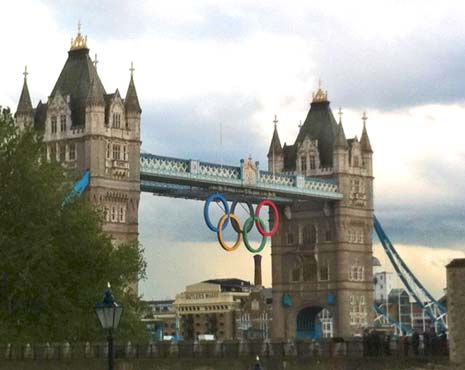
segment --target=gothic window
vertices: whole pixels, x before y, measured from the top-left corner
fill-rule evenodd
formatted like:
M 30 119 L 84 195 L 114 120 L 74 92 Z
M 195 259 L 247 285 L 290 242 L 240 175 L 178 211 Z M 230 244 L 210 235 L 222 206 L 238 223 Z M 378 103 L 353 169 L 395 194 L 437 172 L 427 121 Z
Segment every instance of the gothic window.
M 310 163 L 310 169 L 312 170 L 316 169 L 316 166 L 315 157 L 316 156 L 312 155 L 309 157 Z
M 316 226 L 312 225 L 305 225 L 303 231 L 303 243 L 306 244 L 313 246 L 317 243 L 317 230 Z
M 302 156 L 301 159 L 301 171 L 302 173 L 306 173 L 307 169 L 307 160 L 306 156 Z
M 59 150 L 59 159 L 62 163 L 63 162 L 66 160 L 66 146 L 64 145 L 60 145 Z
M 57 118 L 56 116 L 52 116 L 51 119 L 51 131 L 52 133 L 56 133 L 57 131 Z
M 113 159 L 116 160 L 120 160 L 121 148 L 119 144 L 113 144 Z
M 121 114 L 119 113 L 113 113 L 112 118 L 112 127 L 115 128 L 120 128 L 121 126 Z
M 116 208 L 117 207 L 113 206 L 111 208 L 111 222 L 116 222 L 117 220 L 117 213 Z
M 126 161 L 128 160 L 128 150 L 126 145 L 124 145 L 123 148 L 123 160 Z
M 73 144 L 69 144 L 69 159 L 70 161 L 74 161 L 76 158 L 76 146 L 73 142 Z
M 286 236 L 287 240 L 287 244 L 290 245 L 294 244 L 294 235 L 292 231 L 291 225 L 287 225 Z
M 126 221 L 126 211 L 125 207 L 122 207 L 122 205 L 119 209 L 119 222 L 121 223 L 125 223 Z
M 292 269 L 292 277 L 291 277 L 293 282 L 297 282 L 300 281 L 300 266 L 297 266 Z
M 303 280 L 306 281 L 315 281 L 316 279 L 316 265 L 315 261 L 309 260 L 303 264 Z
M 111 158 L 111 144 L 109 143 L 107 143 L 106 150 L 106 158 L 109 159 Z
M 105 221 L 109 222 L 110 220 L 110 210 L 108 206 L 105 206 L 104 211 L 104 217 Z
M 321 264 L 320 265 L 320 281 L 328 281 L 329 279 L 329 265 L 327 261 L 325 261 Z
M 332 240 L 332 236 L 331 229 L 327 229 L 325 232 L 325 240 L 326 242 L 330 242 Z
M 57 157 L 56 146 L 55 144 L 52 144 L 50 148 L 50 158 L 52 161 L 56 161 Z
M 358 156 L 354 156 L 353 159 L 353 167 L 359 167 L 359 158 Z
M 60 118 L 60 131 L 62 132 L 66 131 L 66 115 L 61 115 Z

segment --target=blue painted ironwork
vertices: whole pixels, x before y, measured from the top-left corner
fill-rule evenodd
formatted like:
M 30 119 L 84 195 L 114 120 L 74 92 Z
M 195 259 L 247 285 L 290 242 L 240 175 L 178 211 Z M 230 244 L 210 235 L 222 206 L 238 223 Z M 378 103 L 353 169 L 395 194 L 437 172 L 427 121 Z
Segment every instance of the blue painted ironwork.
M 289 294 L 285 293 L 282 298 L 282 305 L 287 308 L 293 307 L 292 306 L 292 300 Z
M 63 201 L 62 204 L 62 208 L 71 201 L 74 197 L 79 196 L 85 191 L 90 182 L 90 171 L 86 170 L 80 180 L 76 182 L 72 189 L 67 195 Z
M 418 306 L 422 308 L 427 315 L 432 319 L 435 324 L 439 325 L 442 330 L 447 330 L 447 326 L 445 320 L 447 313 L 447 309 L 436 300 L 434 298 L 419 281 L 408 267 L 397 252 L 382 228 L 377 218 L 374 215 L 374 227 L 385 252 L 390 260 L 399 277 L 405 286 L 410 295 L 414 298 Z
M 373 308 L 373 309 L 378 316 L 378 317 L 375 318 L 375 321 L 380 320 L 378 319 L 384 318 L 391 326 L 396 327 L 399 331 L 400 333 L 404 332 L 407 336 L 412 334 L 412 329 L 411 327 L 401 323 L 398 321 L 392 318 L 379 306 L 375 304 L 374 303 Z
M 142 191 L 157 193 L 161 190 L 159 184 L 173 184 L 166 187 L 165 193 L 174 190 L 180 190 L 179 186 L 187 186 L 194 188 L 193 199 L 205 199 L 208 195 L 194 191 L 201 189 L 210 189 L 210 193 L 218 190 L 224 193 L 241 193 L 243 199 L 250 199 L 254 197 L 258 199 L 265 197 L 271 199 L 282 198 L 283 200 L 313 198 L 321 198 L 335 200 L 339 200 L 343 198 L 342 194 L 338 192 L 338 186 L 333 179 L 324 180 L 296 175 L 282 174 L 274 174 L 270 172 L 256 170 L 253 180 L 249 182 L 244 173 L 244 163 L 240 166 L 229 166 L 193 160 L 174 158 L 142 153 L 140 157 L 140 174 Z M 184 197 L 189 198 L 191 194 L 185 193 Z

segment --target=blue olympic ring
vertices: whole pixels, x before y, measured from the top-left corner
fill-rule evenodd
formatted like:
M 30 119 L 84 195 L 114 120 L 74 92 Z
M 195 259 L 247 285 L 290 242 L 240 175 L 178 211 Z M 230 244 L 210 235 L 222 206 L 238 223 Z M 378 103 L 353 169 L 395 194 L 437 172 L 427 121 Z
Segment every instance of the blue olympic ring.
M 210 230 L 214 232 L 218 233 L 218 228 L 213 225 L 210 219 L 208 211 L 209 210 L 209 206 L 212 201 L 218 200 L 223 204 L 224 208 L 225 214 L 229 216 L 230 211 L 229 206 L 225 197 L 218 193 L 214 194 L 211 194 L 207 199 L 204 206 L 204 218 L 207 225 Z M 221 230 L 225 230 L 227 226 L 229 221 L 229 217 L 228 218 L 224 223 Z

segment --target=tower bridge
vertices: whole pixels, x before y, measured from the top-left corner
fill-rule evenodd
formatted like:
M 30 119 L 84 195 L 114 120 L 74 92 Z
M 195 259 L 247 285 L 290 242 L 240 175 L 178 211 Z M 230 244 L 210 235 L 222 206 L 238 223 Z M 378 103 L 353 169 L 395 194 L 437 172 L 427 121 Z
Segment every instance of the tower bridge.
M 87 39 L 79 32 L 73 40 L 64 66 L 47 101 L 41 101 L 33 108 L 27 84 L 26 73 L 15 117 L 18 128 L 33 127 L 42 132 L 49 159 L 54 159 L 81 174 L 87 169 L 91 172 L 85 196 L 97 206 L 107 210 L 103 229 L 116 241 L 138 240 L 138 210 L 141 191 L 169 197 L 205 200 L 212 192 L 223 192 L 229 199 L 256 203 L 266 198 L 274 200 L 278 207 L 280 223 L 278 231 L 271 239 L 273 308 L 272 337 L 281 339 L 318 338 L 321 333 L 326 336 L 352 336 L 374 321 L 371 306 L 373 298 L 372 247 L 373 215 L 373 185 L 372 150 L 363 115 L 362 137 L 346 139 L 340 113 L 338 123 L 334 118 L 326 92 L 319 88 L 314 95 L 306 118 L 293 144 L 280 143 L 276 119 L 268 154 L 268 169 L 263 171 L 251 158 L 241 161 L 239 167 L 193 160 L 173 158 L 140 152 L 140 132 L 141 110 L 133 76 L 132 65 L 126 97 L 122 97 L 118 89 L 113 93 L 107 93 L 89 56 Z

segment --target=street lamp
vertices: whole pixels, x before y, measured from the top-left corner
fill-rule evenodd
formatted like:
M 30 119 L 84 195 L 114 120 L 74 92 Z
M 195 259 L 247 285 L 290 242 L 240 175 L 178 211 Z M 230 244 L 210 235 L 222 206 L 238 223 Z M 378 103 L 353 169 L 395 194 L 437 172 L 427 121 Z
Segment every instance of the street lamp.
M 113 370 L 113 331 L 117 329 L 123 310 L 123 306 L 115 301 L 110 288 L 110 283 L 108 283 L 108 288 L 105 293 L 103 301 L 96 304 L 95 309 L 99 320 L 101 324 L 102 328 L 108 330 L 108 366 L 109 370 Z

